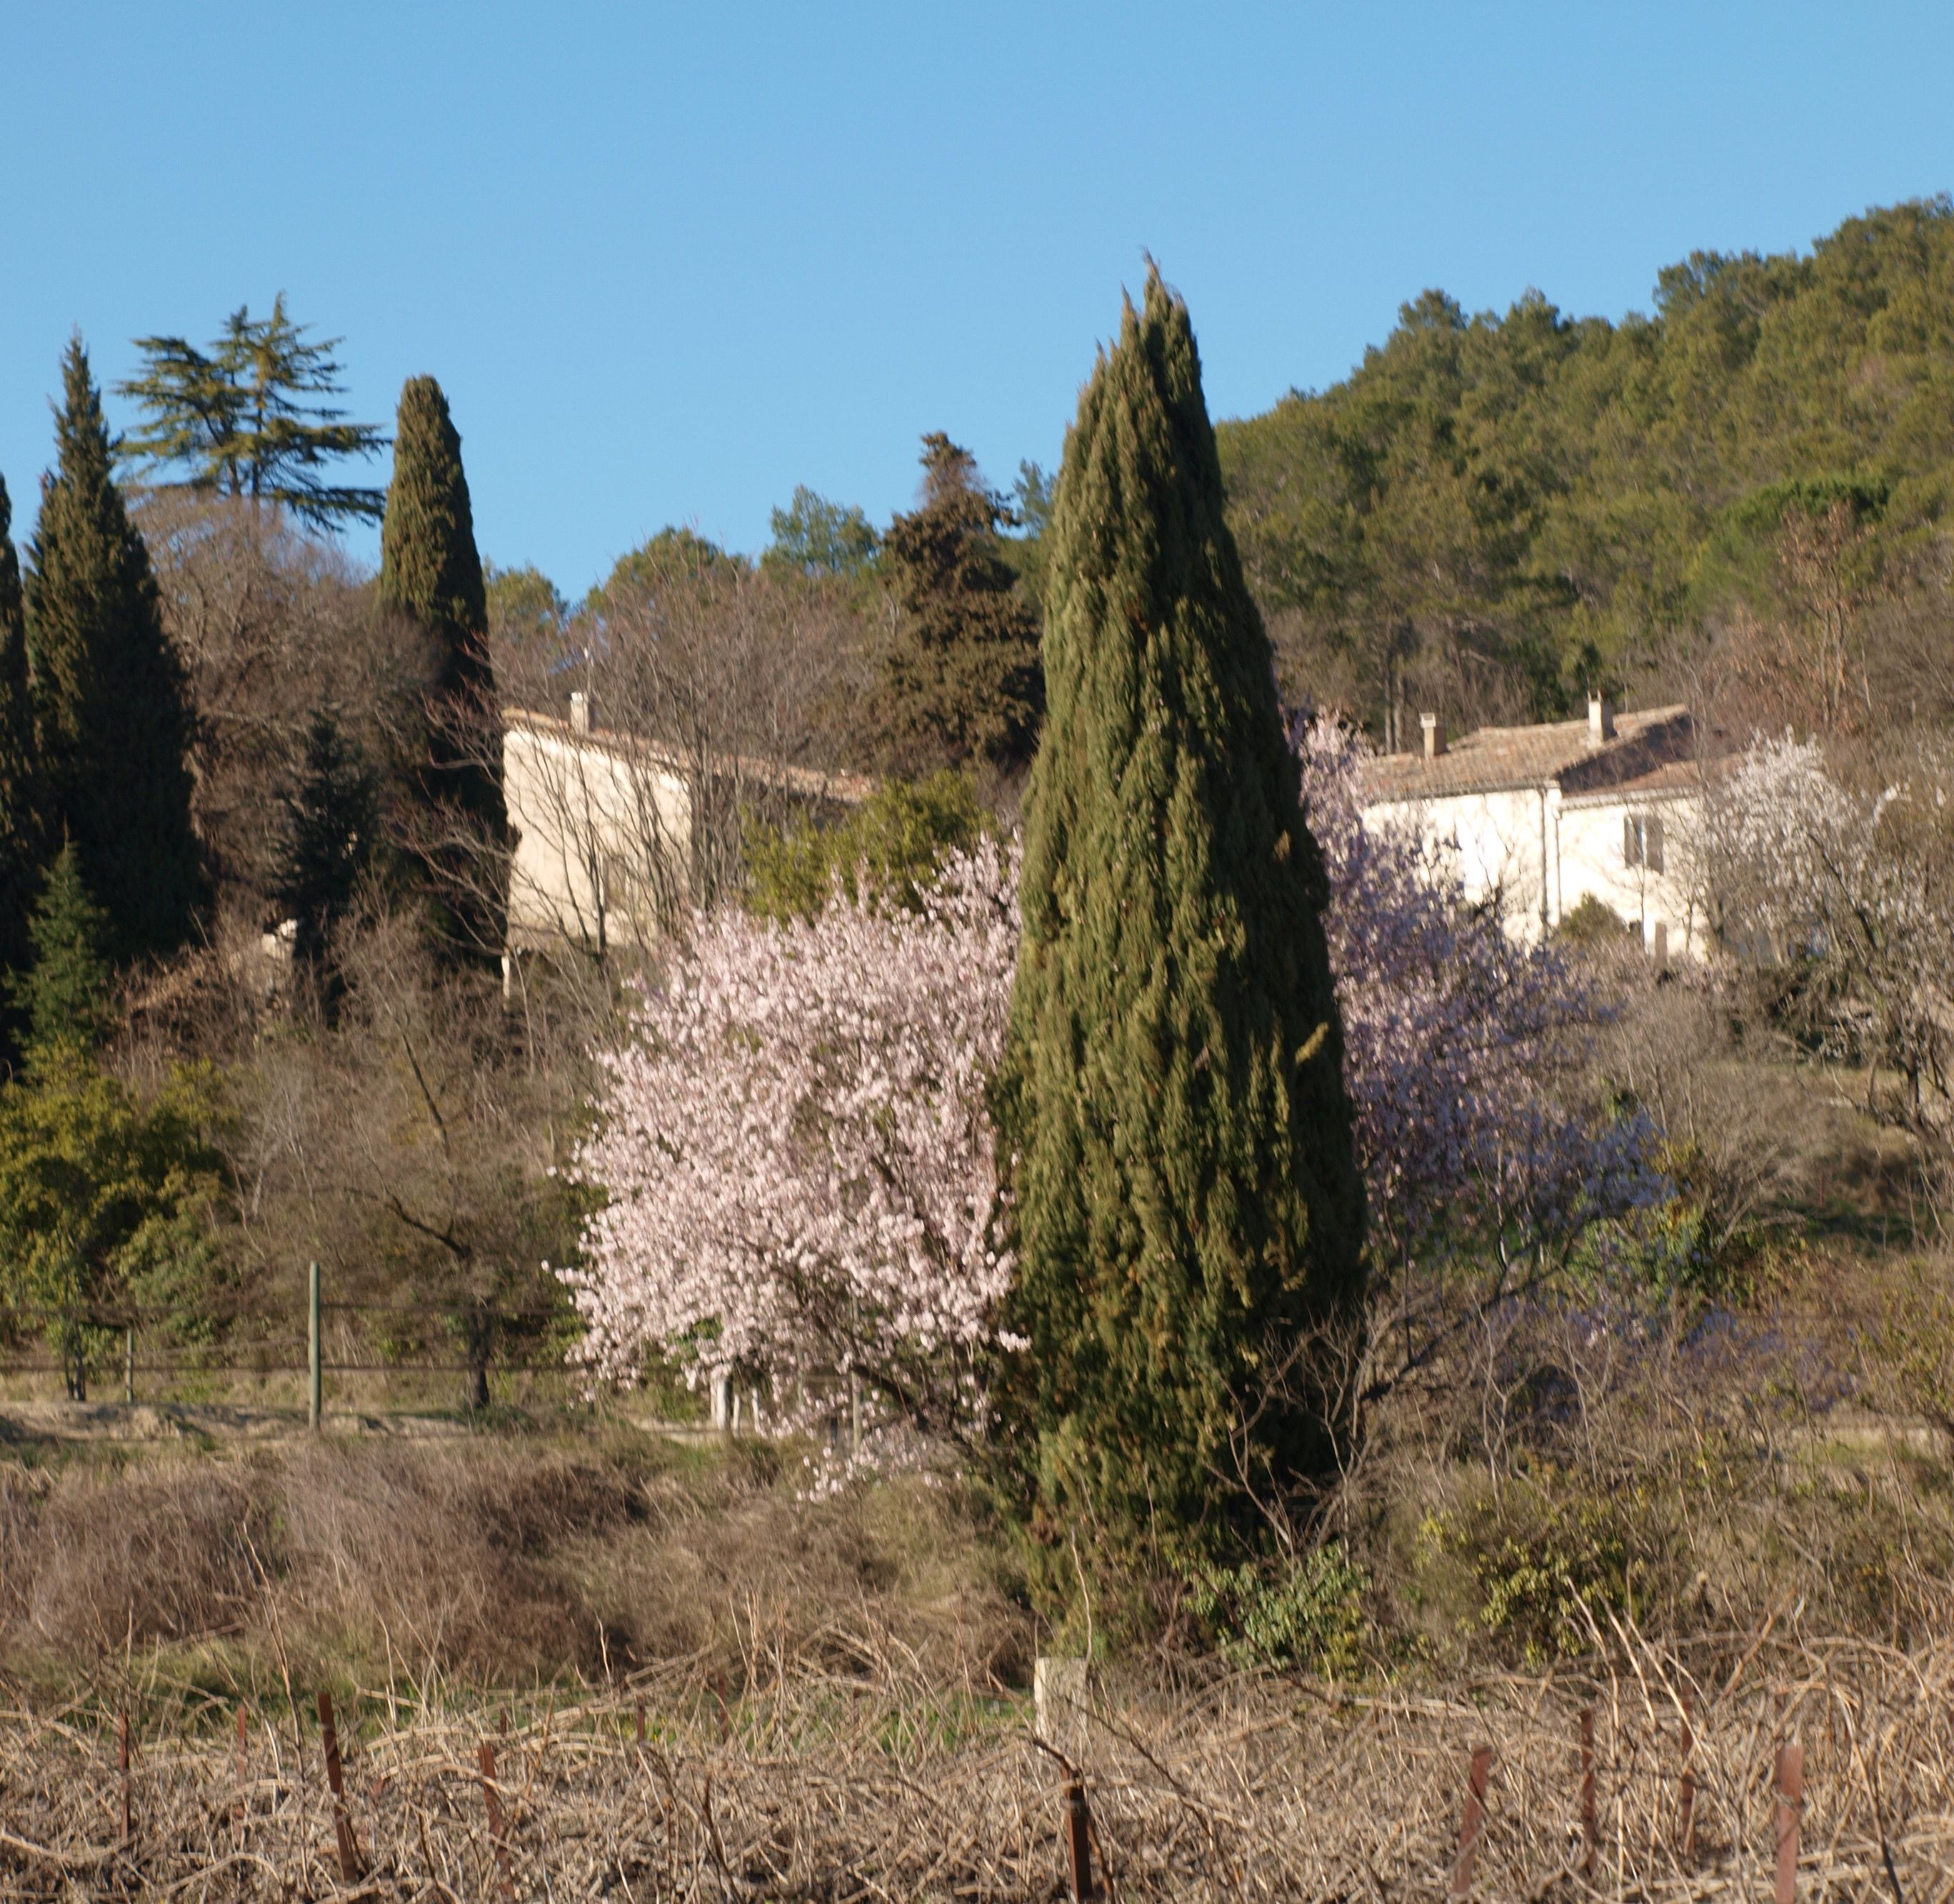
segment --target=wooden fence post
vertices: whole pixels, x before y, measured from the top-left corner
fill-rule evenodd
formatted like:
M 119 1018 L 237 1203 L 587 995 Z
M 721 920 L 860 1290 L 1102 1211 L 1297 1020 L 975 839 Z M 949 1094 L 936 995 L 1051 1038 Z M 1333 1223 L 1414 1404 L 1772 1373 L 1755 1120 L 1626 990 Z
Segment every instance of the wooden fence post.
M 1581 1871 L 1585 1882 L 1591 1887 L 1595 1878 L 1598 1836 L 1596 1801 L 1594 1742 L 1594 1709 L 1591 1706 L 1582 1708 L 1579 1714 L 1580 1801 L 1583 1852 Z
M 1776 1877 L 1773 1904 L 1795 1904 L 1802 1798 L 1802 1753 L 1801 1744 L 1795 1739 L 1780 1745 L 1777 1751 L 1774 1780 L 1776 1796 Z
M 506 1899 L 514 1899 L 514 1882 L 512 1863 L 505 1834 L 504 1823 L 496 1779 L 495 1748 L 492 1742 L 484 1739 L 479 1745 L 478 1763 L 492 1845 L 499 1874 L 502 1892 Z
M 341 1762 L 331 1695 L 321 1688 L 316 1698 L 328 1782 L 331 1796 L 337 1854 L 343 1882 L 353 1884 L 360 1874 L 360 1859 L 344 1797 Z
M 1493 1752 L 1490 1745 L 1481 1745 L 1473 1750 L 1469 1764 L 1468 1787 L 1461 1817 L 1457 1854 L 1452 1875 L 1450 1894 L 1455 1899 L 1469 1896 L 1474 1880 L 1478 1846 L 1483 1824 Z
M 309 1264 L 308 1277 L 308 1426 L 315 1432 L 322 1427 L 323 1381 L 320 1265 L 316 1260 Z

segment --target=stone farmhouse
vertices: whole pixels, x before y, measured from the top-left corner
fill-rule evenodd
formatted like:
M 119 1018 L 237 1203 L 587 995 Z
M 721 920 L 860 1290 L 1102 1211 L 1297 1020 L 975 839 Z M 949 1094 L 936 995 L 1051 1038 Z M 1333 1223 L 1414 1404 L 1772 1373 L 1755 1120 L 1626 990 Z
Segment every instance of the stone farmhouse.
M 1692 716 L 1680 705 L 1619 715 L 1605 699 L 1591 697 L 1587 719 L 1522 727 L 1482 728 L 1450 743 L 1437 717 L 1423 714 L 1421 752 L 1374 757 L 1366 764 L 1362 791 L 1368 826 L 1410 825 L 1451 856 L 1470 900 L 1497 903 L 1515 937 L 1538 943 L 1588 898 L 1611 909 L 1659 963 L 1707 956 L 1703 850 L 1705 805 Z

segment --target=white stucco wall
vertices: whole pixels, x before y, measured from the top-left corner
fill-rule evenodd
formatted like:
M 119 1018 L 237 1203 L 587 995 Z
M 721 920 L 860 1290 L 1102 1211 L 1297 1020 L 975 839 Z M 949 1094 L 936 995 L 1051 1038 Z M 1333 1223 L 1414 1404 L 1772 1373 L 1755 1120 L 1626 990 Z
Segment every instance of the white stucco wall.
M 1381 801 L 1365 807 L 1365 823 L 1375 828 L 1411 825 L 1436 844 L 1452 851 L 1466 898 L 1476 903 L 1497 895 L 1508 931 L 1523 943 L 1535 944 L 1590 895 L 1640 930 L 1645 948 L 1671 959 L 1703 957 L 1699 796 L 1685 791 L 1634 797 L 1584 794 L 1569 799 L 1551 783 L 1544 787 L 1459 794 L 1418 801 Z M 1660 872 L 1627 863 L 1623 823 L 1630 816 L 1661 820 L 1663 865 Z
M 573 734 L 564 724 L 525 715 L 508 719 L 504 743 L 504 796 L 517 839 L 511 866 L 508 929 L 512 945 L 528 950 L 565 940 L 590 947 L 649 945 L 657 935 L 659 893 L 682 894 L 690 840 L 690 800 L 685 781 L 641 749 Z

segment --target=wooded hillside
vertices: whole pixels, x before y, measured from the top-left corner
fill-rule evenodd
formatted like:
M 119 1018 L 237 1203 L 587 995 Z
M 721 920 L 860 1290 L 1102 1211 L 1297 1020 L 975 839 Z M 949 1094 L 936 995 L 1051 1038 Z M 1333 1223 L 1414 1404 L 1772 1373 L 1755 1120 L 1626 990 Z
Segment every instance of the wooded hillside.
M 1595 684 L 1631 693 L 1684 687 L 1706 665 L 1755 683 L 1773 671 L 1755 637 L 1827 618 L 1846 642 L 1847 702 L 1876 706 L 1883 674 L 1916 674 L 1922 636 L 1946 624 L 1943 528 L 1954 485 L 1954 205 L 1943 195 L 1853 218 L 1803 256 L 1698 252 L 1659 274 L 1652 316 L 1571 318 L 1532 291 L 1504 313 L 1471 316 L 1437 290 L 1403 306 L 1396 329 L 1346 381 L 1219 430 L 1233 528 L 1281 653 L 1288 690 L 1340 701 L 1387 740 L 1391 709 L 1437 703 L 1459 721 L 1555 716 Z

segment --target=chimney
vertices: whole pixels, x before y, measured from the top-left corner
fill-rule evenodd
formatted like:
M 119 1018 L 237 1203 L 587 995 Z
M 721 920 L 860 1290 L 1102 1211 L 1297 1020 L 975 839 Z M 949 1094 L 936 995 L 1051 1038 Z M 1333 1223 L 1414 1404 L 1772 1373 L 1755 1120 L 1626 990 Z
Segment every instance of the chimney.
M 588 696 L 582 691 L 573 691 L 570 696 L 570 724 L 573 733 L 581 735 L 588 734 L 590 730 Z
M 1614 710 L 1612 702 L 1604 697 L 1591 693 L 1588 698 L 1588 737 L 1591 746 L 1598 746 L 1616 737 Z
M 1438 715 L 1433 712 L 1422 712 L 1419 718 L 1422 732 L 1424 757 L 1429 761 L 1446 752 L 1446 737 L 1444 727 Z

